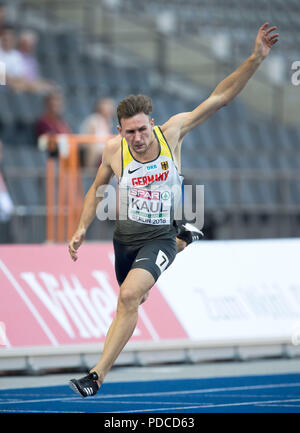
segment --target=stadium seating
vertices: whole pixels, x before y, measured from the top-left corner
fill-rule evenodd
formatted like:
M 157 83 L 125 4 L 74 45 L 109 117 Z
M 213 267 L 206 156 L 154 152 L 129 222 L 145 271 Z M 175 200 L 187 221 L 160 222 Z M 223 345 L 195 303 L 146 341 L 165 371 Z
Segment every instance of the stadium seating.
M 261 205 L 279 206 L 282 198 L 278 192 L 283 178 L 276 174 L 292 169 L 296 171 L 300 169 L 299 143 L 300 133 L 297 128 L 288 128 L 264 119 L 259 119 L 244 106 L 240 100 L 235 100 L 198 128 L 194 130 L 184 139 L 182 159 L 182 172 L 189 181 L 189 170 L 199 171 L 198 182 L 205 185 L 206 204 L 211 211 L 232 205 L 252 206 Z M 202 101 L 196 98 L 184 99 L 174 92 L 170 94 L 162 87 L 152 86 L 151 69 L 136 68 L 132 66 L 120 66 L 110 61 L 97 59 L 80 50 L 77 31 L 68 30 L 56 32 L 38 30 L 39 41 L 37 55 L 43 76 L 56 82 L 64 92 L 66 103 L 66 118 L 74 132 L 78 132 L 80 123 L 91 111 L 95 102 L 99 96 L 108 95 L 118 100 L 130 93 L 142 92 L 153 96 L 156 123 L 161 124 L 178 111 L 189 111 Z M 43 104 L 43 96 L 27 93 L 15 93 L 6 86 L 0 86 L 0 137 L 3 141 L 6 176 L 9 190 L 16 205 L 29 206 L 39 206 L 45 204 L 44 184 L 39 177 L 18 178 L 9 175 L 9 168 L 16 167 L 44 169 L 46 156 L 38 150 L 35 133 L 35 123 L 42 110 Z M 187 0 L 191 8 L 186 9 L 186 2 L 178 1 L 168 1 L 158 2 L 162 11 L 171 7 L 180 22 L 179 28 L 192 31 L 202 31 L 214 28 L 217 21 L 221 29 L 226 18 L 239 31 L 247 31 L 241 19 L 247 12 L 247 26 L 257 26 L 257 16 L 261 14 L 258 7 L 252 10 L 252 2 L 238 2 L 234 0 L 226 2 L 226 8 L 217 0 L 203 2 L 204 6 L 200 8 L 197 1 Z M 299 200 L 299 188 L 292 182 L 288 182 L 286 186 L 288 191 L 287 200 L 289 204 L 297 204 Z M 154 13 L 158 0 L 152 2 L 143 2 L 143 10 Z M 298 20 L 292 13 L 286 18 L 278 14 L 281 26 L 288 26 L 290 20 Z M 226 174 L 224 179 L 212 179 L 204 175 L 208 170 L 212 173 L 222 172 Z M 134 1 L 127 0 L 122 3 L 122 8 L 134 7 Z M 238 173 L 238 188 L 234 182 L 233 173 Z M 85 192 L 91 180 L 88 176 L 85 180 Z M 294 0 L 295 12 L 300 10 L 300 5 Z M 269 176 L 256 178 L 257 171 Z M 206 94 L 207 89 L 199 89 L 199 95 Z M 259 0 L 261 8 L 265 7 L 265 0 Z M 274 7 L 271 14 L 277 14 Z M 295 48 L 291 43 L 291 51 Z
M 123 0 L 121 3 L 122 10 L 126 12 L 150 16 L 154 19 L 156 18 L 158 9 L 160 14 L 169 13 L 176 19 L 175 31 L 178 36 L 183 36 L 189 34 L 197 35 L 204 34 L 215 34 L 216 31 L 234 35 L 231 41 L 233 45 L 233 51 L 237 54 L 243 54 L 248 51 L 252 41 L 249 40 L 249 32 L 253 32 L 257 29 L 258 23 L 262 23 L 266 21 L 275 23 L 281 31 L 281 43 L 285 47 L 283 55 L 287 57 L 291 56 L 298 51 L 299 43 L 299 36 L 298 32 L 292 34 L 289 30 L 292 28 L 299 28 L 300 22 L 300 3 L 296 0 L 274 0 L 270 1 L 266 0 L 258 0 L 254 2 L 249 0 L 226 0 L 226 2 L 218 0 L 205 0 L 200 2 L 195 0 L 155 0 L 150 2 L 144 1 L 139 1 L 137 6 L 137 0 Z

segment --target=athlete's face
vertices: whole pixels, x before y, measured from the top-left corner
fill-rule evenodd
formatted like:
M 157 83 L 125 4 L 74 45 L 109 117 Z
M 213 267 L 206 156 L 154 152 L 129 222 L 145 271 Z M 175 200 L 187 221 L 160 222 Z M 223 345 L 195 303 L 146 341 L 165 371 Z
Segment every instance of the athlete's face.
M 141 154 L 145 153 L 149 148 L 153 140 L 153 132 L 154 120 L 149 118 L 149 116 L 144 113 L 139 113 L 134 116 L 126 119 L 124 118 L 121 119 L 121 124 L 118 128 L 119 133 L 125 138 L 131 150 L 132 150 L 136 153 Z

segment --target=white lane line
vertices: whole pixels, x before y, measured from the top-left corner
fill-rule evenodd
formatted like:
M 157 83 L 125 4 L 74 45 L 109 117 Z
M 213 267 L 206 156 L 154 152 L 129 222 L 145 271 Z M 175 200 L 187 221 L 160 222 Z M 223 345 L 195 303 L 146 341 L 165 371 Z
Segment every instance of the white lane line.
M 197 389 L 195 390 L 171 391 L 165 392 L 138 393 L 126 394 L 104 394 L 93 397 L 97 402 L 101 403 L 102 399 L 115 398 L 140 397 L 144 397 L 180 395 L 200 394 L 241 390 L 264 389 L 289 388 L 300 387 L 300 383 L 286 383 L 284 384 L 273 384 L 263 385 L 245 386 L 222 388 Z M 70 400 L 85 401 L 79 397 L 58 397 L 56 398 L 39 399 L 25 400 L 14 400 L 9 404 L 30 403 L 42 402 L 55 401 L 65 401 Z M 0 401 L 0 405 L 3 404 L 7 404 L 7 401 Z M 1 399 L 1 393 L 0 396 Z
M 261 405 L 262 407 L 269 407 L 267 406 L 272 407 L 298 407 L 299 409 L 300 405 L 300 404 L 277 404 L 273 403 L 275 404 L 267 404 Z M 257 406 L 261 406 L 260 405 L 260 404 L 255 405 Z
M 0 401 L 0 405 L 9 404 L 19 404 L 34 403 L 51 402 L 58 401 L 62 401 L 66 402 L 68 400 L 74 401 L 74 400 L 78 401 L 82 401 L 82 398 L 80 397 L 68 397 L 60 398 L 62 397 L 58 398 L 50 398 L 40 399 L 24 400 L 4 401 Z
M 161 408 L 155 408 L 154 410 L 157 411 L 162 411 L 189 409 L 204 409 L 224 407 L 250 406 L 258 406 L 256 405 L 263 406 L 265 403 L 266 405 L 274 403 L 281 403 L 296 402 L 300 401 L 300 399 L 292 399 L 288 400 L 279 400 L 269 401 L 247 402 L 232 403 L 222 404 L 207 404 L 203 405 L 203 404 L 195 406 L 196 405 L 190 406 L 175 407 Z M 152 409 L 134 410 L 126 411 L 112 412 L 109 413 L 124 413 L 149 412 L 153 412 L 153 407 Z
M 257 389 L 264 389 L 289 388 L 300 387 L 300 383 L 286 383 L 282 384 L 275 384 L 246 386 L 214 388 L 190 390 L 158 392 L 137 393 L 125 394 L 106 394 L 102 396 L 105 398 L 115 398 L 136 397 L 145 397 L 171 395 L 178 395 L 210 393 L 219 392 L 238 391 L 245 390 L 245 391 Z M 98 397 L 101 398 L 101 396 Z
M 17 410 L 0 410 L 0 413 L 12 413 L 10 412 L 17 413 L 85 413 L 87 412 L 73 411 L 58 411 L 40 410 L 21 410 L 15 409 Z
M 183 405 L 187 403 L 185 402 L 173 402 L 175 401 L 163 402 L 143 401 L 135 401 L 129 400 L 131 401 L 119 400 L 101 400 L 101 404 L 125 404 L 129 405 L 133 404 L 144 405 L 142 404 L 149 405 Z M 87 400 L 89 404 L 98 404 L 99 406 L 99 400 L 92 399 L 85 399 L 83 402 L 87 402 Z M 195 405 L 204 404 L 210 404 L 212 403 L 194 402 L 189 403 Z

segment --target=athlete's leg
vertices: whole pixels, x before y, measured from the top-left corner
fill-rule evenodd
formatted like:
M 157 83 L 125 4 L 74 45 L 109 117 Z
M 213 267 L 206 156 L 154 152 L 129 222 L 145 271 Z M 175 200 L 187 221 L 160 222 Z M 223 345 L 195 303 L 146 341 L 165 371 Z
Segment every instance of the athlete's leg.
M 99 361 L 95 367 L 90 370 L 97 372 L 100 382 L 103 382 L 104 378 L 112 366 L 114 362 L 132 335 L 138 319 L 138 307 L 154 284 L 155 280 L 151 273 L 145 269 L 135 268 L 130 271 L 120 288 L 116 315 L 109 329 L 103 351 Z
M 117 320 L 117 315 L 113 320 L 110 326 L 106 335 L 105 341 L 103 349 L 103 352 L 108 350 L 107 347 L 110 343 L 111 335 L 114 335 L 114 330 L 116 326 Z M 144 295 L 140 301 L 140 305 L 145 302 L 149 295 L 150 291 L 149 289 L 148 292 L 145 294 Z M 99 381 L 97 381 L 99 386 L 103 382 L 104 378 L 104 375 L 102 378 L 102 374 L 103 373 L 99 372 L 98 377 L 99 377 Z M 94 369 L 90 370 L 92 371 L 96 370 Z
M 115 241 L 115 260 L 116 274 L 120 287 L 120 294 L 118 299 L 117 312 L 107 334 L 102 354 L 99 361 L 86 377 L 78 379 L 72 379 L 69 386 L 76 392 L 85 397 L 95 395 L 109 370 L 125 345 L 132 335 L 136 325 L 138 317 L 138 306 L 146 300 L 151 288 L 164 270 L 172 263 L 176 256 L 177 250 L 176 242 L 174 238 L 162 240 L 152 240 L 139 247 L 125 246 Z
M 178 254 L 179 252 L 183 251 L 183 249 L 187 246 L 187 242 L 183 240 L 178 238 L 177 236 L 176 238 L 177 250 Z

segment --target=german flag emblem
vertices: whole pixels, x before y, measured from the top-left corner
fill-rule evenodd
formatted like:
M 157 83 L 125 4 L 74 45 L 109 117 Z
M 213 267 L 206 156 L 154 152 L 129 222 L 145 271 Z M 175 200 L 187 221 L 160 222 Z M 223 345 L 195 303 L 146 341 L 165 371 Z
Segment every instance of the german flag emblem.
M 162 162 L 161 161 L 161 166 L 163 170 L 167 170 L 169 167 L 168 166 L 168 162 L 166 161 Z

